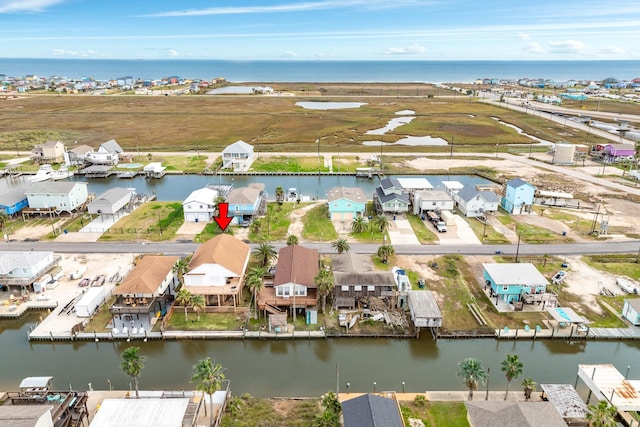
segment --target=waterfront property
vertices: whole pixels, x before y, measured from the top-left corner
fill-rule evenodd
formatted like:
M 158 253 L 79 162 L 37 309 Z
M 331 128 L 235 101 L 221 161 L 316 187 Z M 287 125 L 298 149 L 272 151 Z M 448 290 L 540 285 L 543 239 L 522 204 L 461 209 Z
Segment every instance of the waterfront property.
M 552 403 L 548 402 L 517 402 L 507 401 L 492 400 L 488 401 L 469 401 L 465 402 L 469 424 L 474 427 L 517 426 L 534 426 L 557 427 L 566 427 L 567 425 Z
M 70 181 L 68 182 L 58 182 L 36 183 L 30 186 L 26 191 L 29 207 L 29 213 L 36 213 L 40 211 L 47 213 L 70 212 L 76 210 L 86 203 L 88 198 L 87 185 L 85 182 Z
M 64 155 L 65 149 L 64 144 L 60 141 L 47 141 L 41 145 L 37 145 L 32 149 L 31 154 L 31 158 L 35 163 L 46 164 L 59 163 L 64 159 Z
M 374 205 L 378 214 L 391 213 L 403 213 L 408 211 L 410 202 L 408 195 L 404 193 L 402 188 L 397 179 L 392 177 L 393 178 L 385 178 L 380 181 L 380 186 L 377 187 L 373 197 Z
M 637 381 L 630 381 L 618 371 L 614 365 L 610 364 L 578 364 L 578 378 L 585 384 L 598 400 L 606 400 L 620 411 L 640 411 L 640 392 Z
M 143 171 L 146 178 L 158 179 L 163 177 L 166 173 L 166 167 L 162 166 L 161 162 L 152 162 L 143 167 Z
M 222 152 L 222 169 L 231 169 L 237 172 L 248 171 L 255 158 L 254 150 L 253 146 L 241 140 L 239 140 L 225 148 Z
M 573 386 L 569 384 L 541 384 L 542 394 L 541 396 L 543 400 L 548 401 L 553 404 L 557 411 L 563 418 L 567 425 L 587 425 L 586 418 L 588 411 L 587 406 Z
M 65 162 L 70 165 L 77 166 L 85 165 L 87 154 L 92 152 L 93 148 L 87 145 L 78 145 L 70 149 L 65 153 Z
M 537 295 L 546 293 L 546 287 L 549 283 L 533 264 L 529 263 L 483 263 L 484 272 L 483 275 L 486 287 L 490 287 L 490 297 L 495 297 L 496 301 L 500 299 L 509 304 L 522 302 L 526 295 L 536 294 Z
M 352 221 L 356 218 L 365 215 L 366 197 L 362 189 L 358 187 L 345 187 L 341 186 L 332 188 L 327 192 L 329 216 L 331 220 Z
M 466 185 L 458 192 L 453 196 L 458 208 L 462 214 L 468 217 L 476 217 L 483 216 L 490 213 L 494 213 L 498 210 L 500 199 L 498 195 L 494 192 L 489 190 L 483 191 L 479 191 L 470 185 Z
M 89 203 L 87 207 L 88 213 L 103 216 L 112 217 L 114 220 L 120 216 L 125 212 L 125 208 L 130 204 L 134 193 L 133 189 L 127 188 L 117 187 L 107 191 Z
M 28 206 L 28 199 L 25 193 L 25 190 L 21 188 L 10 190 L 0 195 L 0 210 L 4 210 L 5 213 L 10 216 L 14 214 L 19 212 Z
M 459 181 L 443 181 L 441 182 L 444 187 L 445 191 L 455 200 L 455 194 L 457 194 L 464 186 L 464 184 Z
M 231 224 L 241 225 L 247 221 L 251 221 L 256 218 L 265 214 L 267 208 L 266 195 L 264 191 L 264 184 L 254 183 L 246 187 L 234 188 L 228 194 L 226 200 L 228 204 L 228 213 L 233 217 Z
M 420 215 L 428 211 L 451 211 L 454 207 L 454 201 L 444 190 L 421 190 L 415 192 L 413 195 L 413 199 L 412 203 L 413 207 L 413 214 Z
M 0 283 L 10 289 L 13 287 L 19 288 L 23 293 L 32 288 L 33 282 L 44 273 L 59 263 L 61 257 L 55 256 L 53 252 L 31 251 L 20 252 L 16 251 L 0 253 Z
M 432 291 L 424 290 L 410 290 L 408 293 L 408 304 L 411 317 L 413 323 L 416 328 L 429 327 L 441 327 L 442 325 L 443 317 L 438 305 L 435 297 Z
M 318 291 L 314 279 L 319 271 L 319 255 L 317 249 L 312 249 L 297 245 L 289 245 L 280 249 L 278 253 L 278 260 L 272 286 L 265 286 L 258 295 L 258 308 L 278 317 L 290 309 L 292 314 L 298 310 L 306 311 L 317 307 L 318 299 Z
M 350 251 L 332 256 L 332 267 L 334 278 L 334 286 L 335 303 L 338 308 L 355 308 L 367 303 L 369 297 L 390 297 L 394 296 L 394 291 L 395 283 L 392 272 L 374 269 L 374 267 L 370 257 Z
M 534 201 L 534 197 L 536 188 L 531 184 L 519 178 L 515 178 L 508 181 L 506 184 L 505 192 L 501 202 L 502 207 L 508 212 L 512 214 L 518 214 L 527 213 L 530 209 Z
M 111 293 L 117 297 L 109 310 L 113 318 L 113 324 L 117 325 L 121 323 L 125 325 L 129 322 L 144 318 L 147 323 L 154 324 L 153 320 L 165 315 L 174 298 L 179 281 L 174 268 L 179 260 L 178 256 L 166 256 L 146 255 L 137 261 L 133 269 Z
M 229 300 L 234 309 L 238 306 L 240 297 L 242 293 L 243 280 L 249 260 L 251 249 L 249 245 L 228 234 L 220 234 L 199 246 L 193 256 L 188 267 L 188 271 L 183 277 L 185 288 L 192 294 L 204 295 L 206 305 L 219 307 L 228 306 Z
M 624 318 L 628 320 L 631 324 L 636 326 L 640 326 L 640 298 L 633 299 L 624 299 L 624 305 L 622 310 L 622 314 Z
M 343 401 L 342 404 L 344 427 L 369 427 L 373 426 L 396 427 L 405 427 L 399 409 L 399 405 L 393 393 L 391 398 L 384 397 L 374 394 L 368 393 L 357 397 Z
M 97 151 L 88 152 L 85 157 L 86 161 L 94 165 L 105 165 L 114 166 L 119 163 L 119 156 L 125 152 L 120 145 L 113 139 L 105 142 L 100 145 Z
M 216 211 L 216 205 L 215 200 L 219 195 L 218 191 L 209 187 L 204 187 L 191 192 L 187 198 L 182 202 L 185 222 L 210 222 L 215 215 Z

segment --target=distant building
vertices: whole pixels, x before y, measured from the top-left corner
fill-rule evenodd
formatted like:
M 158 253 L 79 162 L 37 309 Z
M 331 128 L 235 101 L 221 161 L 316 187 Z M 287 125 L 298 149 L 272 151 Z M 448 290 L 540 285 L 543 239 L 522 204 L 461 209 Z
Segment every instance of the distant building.
M 32 151 L 31 158 L 34 162 L 39 163 L 44 163 L 49 164 L 62 162 L 64 159 L 65 148 L 63 143 L 60 141 L 48 141 L 44 144 L 35 146 Z
M 97 151 L 91 152 L 86 153 L 86 160 L 91 163 L 97 165 L 117 165 L 119 162 L 119 156 L 125 152 L 120 145 L 116 141 L 112 139 L 101 144 Z
M 636 326 L 640 326 L 640 297 L 635 299 L 625 299 L 623 308 L 622 313 L 623 317 Z
M 462 214 L 468 217 L 479 217 L 491 213 L 495 213 L 498 209 L 500 202 L 499 196 L 494 191 L 482 191 L 476 190 L 472 185 L 465 185 L 458 193 L 454 195 L 458 208 Z
M 247 171 L 250 167 L 255 158 L 253 146 L 241 140 L 239 140 L 228 146 L 222 151 L 222 162 L 223 160 L 222 169 L 231 169 L 235 171 Z

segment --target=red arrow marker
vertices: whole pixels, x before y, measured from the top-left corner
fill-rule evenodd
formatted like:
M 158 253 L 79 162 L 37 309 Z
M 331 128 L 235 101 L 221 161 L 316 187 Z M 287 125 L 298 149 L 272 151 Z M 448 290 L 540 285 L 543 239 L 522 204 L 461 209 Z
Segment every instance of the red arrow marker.
M 218 217 L 214 217 L 214 219 L 223 231 L 226 229 L 232 220 L 232 217 L 227 217 L 228 209 L 228 203 L 219 203 L 218 205 L 219 211 L 219 215 Z

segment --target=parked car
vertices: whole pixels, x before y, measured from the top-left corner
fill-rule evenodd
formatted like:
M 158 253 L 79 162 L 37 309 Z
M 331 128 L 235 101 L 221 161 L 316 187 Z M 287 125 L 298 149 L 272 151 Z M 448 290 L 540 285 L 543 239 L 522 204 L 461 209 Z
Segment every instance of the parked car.
M 445 222 L 441 221 L 438 221 L 435 225 L 436 228 L 438 232 L 447 232 L 447 228 Z
M 89 285 L 90 281 L 90 279 L 88 278 L 82 278 L 84 279 L 80 280 L 79 285 L 81 287 L 87 287 Z

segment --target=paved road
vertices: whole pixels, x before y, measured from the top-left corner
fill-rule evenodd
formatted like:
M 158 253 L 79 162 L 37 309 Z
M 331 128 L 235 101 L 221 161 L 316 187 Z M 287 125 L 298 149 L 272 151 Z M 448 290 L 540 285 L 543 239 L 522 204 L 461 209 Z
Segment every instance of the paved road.
M 534 245 L 530 244 L 470 245 L 393 245 L 397 254 L 410 255 L 452 254 L 473 255 L 493 255 L 498 251 L 510 255 L 563 255 L 634 253 L 640 254 L 640 240 L 616 241 L 585 243 L 561 244 L 546 244 Z M 63 253 L 161 253 L 171 255 L 184 255 L 193 253 L 199 245 L 191 242 L 162 242 L 141 246 L 136 243 L 110 242 L 70 242 L 66 243 L 56 242 L 11 242 L 7 244 L 0 244 L 0 251 L 51 251 Z M 369 254 L 377 253 L 380 244 L 351 244 L 351 250 L 358 253 Z M 306 247 L 316 248 L 322 253 L 336 253 L 329 243 L 305 243 Z M 285 243 L 273 243 L 276 249 L 283 247 Z

